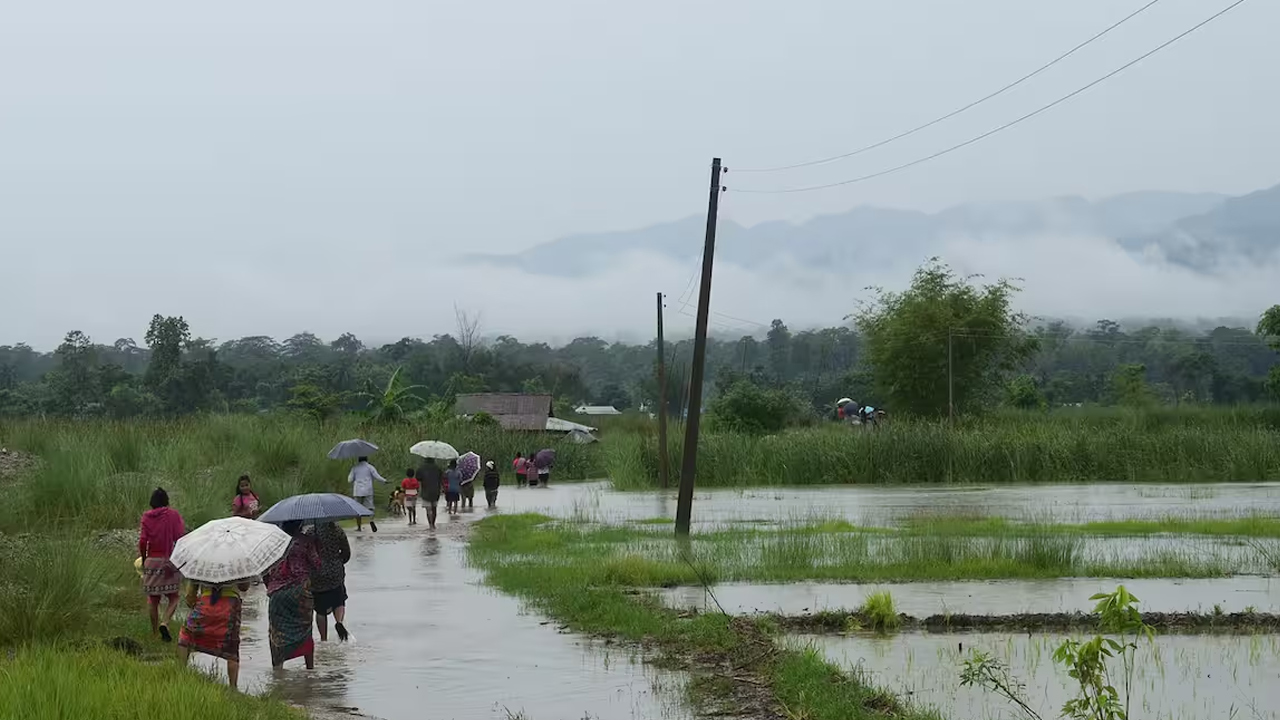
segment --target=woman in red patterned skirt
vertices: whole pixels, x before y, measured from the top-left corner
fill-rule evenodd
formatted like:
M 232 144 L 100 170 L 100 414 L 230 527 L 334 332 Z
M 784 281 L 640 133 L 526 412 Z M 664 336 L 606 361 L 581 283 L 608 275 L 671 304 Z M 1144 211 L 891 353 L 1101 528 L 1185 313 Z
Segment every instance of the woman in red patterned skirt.
M 149 601 L 149 614 L 153 635 L 157 633 L 164 642 L 170 642 L 172 638 L 168 626 L 176 610 L 182 578 L 169 559 L 176 543 L 185 533 L 185 524 L 179 513 L 169 507 L 169 498 L 164 488 L 156 488 L 150 499 L 151 509 L 141 517 L 138 548 L 142 563 L 142 588 Z M 162 598 L 167 602 L 161 622 L 160 605 Z
M 226 661 L 229 685 L 233 690 L 238 688 L 240 633 L 242 609 L 242 594 L 250 589 L 248 584 L 240 584 L 234 587 L 200 586 L 192 584 L 188 591 L 187 604 L 193 609 L 179 635 L 179 655 L 182 665 L 186 664 L 192 651 L 209 655 Z

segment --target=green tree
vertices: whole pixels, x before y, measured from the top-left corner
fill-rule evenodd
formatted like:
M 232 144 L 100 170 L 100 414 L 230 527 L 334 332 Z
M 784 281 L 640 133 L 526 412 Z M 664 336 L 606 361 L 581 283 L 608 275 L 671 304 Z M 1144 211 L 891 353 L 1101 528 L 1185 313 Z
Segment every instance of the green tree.
M 366 398 L 368 402 L 366 409 L 370 420 L 376 422 L 389 422 L 402 420 L 413 407 L 425 404 L 424 399 L 414 393 L 418 390 L 425 389 L 422 385 L 407 385 L 401 376 L 401 368 L 397 367 L 389 379 L 384 389 L 377 393 L 361 393 L 360 397 Z
M 182 316 L 166 317 L 156 314 L 152 319 L 144 339 L 152 352 L 146 375 L 148 384 L 154 387 L 162 385 L 177 373 L 183 352 L 190 340 L 190 328 Z
M 1265 311 L 1261 317 L 1256 330 L 1256 334 L 1263 337 L 1272 348 L 1280 352 L 1280 305 L 1274 305 Z
M 1029 375 L 1019 375 L 1010 381 L 1006 389 L 1006 402 L 1013 407 L 1026 410 L 1041 409 L 1046 406 L 1046 400 L 1036 383 L 1035 379 Z
M 766 345 L 768 353 L 770 370 L 774 378 L 779 382 L 784 382 L 791 377 L 792 339 L 792 334 L 781 319 L 774 319 L 766 336 Z
M 302 383 L 295 385 L 291 388 L 291 397 L 287 404 L 290 409 L 312 419 L 318 423 L 322 423 L 338 413 L 346 399 L 339 393 L 331 393 L 311 384 Z
M 876 299 L 852 316 L 865 338 L 865 357 L 873 373 L 877 390 L 891 401 L 895 410 L 923 416 L 942 416 L 948 413 L 949 379 L 957 412 L 971 412 L 996 399 L 1007 375 L 1031 356 L 1037 344 L 1022 331 L 1026 316 L 1013 310 L 1010 303 L 1018 288 L 1006 279 L 984 286 L 972 285 L 970 277 L 959 277 L 947 266 L 934 259 L 916 271 L 908 290 L 898 293 L 879 290 Z
M 1137 362 L 1120 366 L 1112 376 L 1112 389 L 1115 401 L 1119 404 L 1134 407 L 1140 407 L 1150 404 L 1154 398 L 1146 380 L 1146 366 Z
M 737 379 L 710 402 L 708 409 L 708 425 L 713 430 L 749 433 L 769 433 L 781 430 L 801 417 L 801 403 L 793 396 L 784 390 L 773 388 L 763 388 L 745 379 Z

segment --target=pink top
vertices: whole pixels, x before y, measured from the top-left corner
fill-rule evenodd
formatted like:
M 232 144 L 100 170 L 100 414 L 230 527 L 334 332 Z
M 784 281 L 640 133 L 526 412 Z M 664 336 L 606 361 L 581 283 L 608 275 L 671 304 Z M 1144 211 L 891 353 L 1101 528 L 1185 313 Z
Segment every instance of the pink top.
M 266 576 L 266 586 L 268 594 L 272 594 L 281 589 L 304 582 L 309 578 L 312 571 L 320 566 L 321 560 L 314 539 L 307 537 L 294 537 L 284 559 Z
M 260 504 L 257 495 L 252 493 L 248 495 L 240 494 L 236 495 L 233 501 L 233 515 L 252 519 L 257 515 Z
M 513 462 L 513 466 L 516 474 L 527 474 L 528 462 L 525 458 L 516 458 Z
M 178 512 L 169 507 L 162 507 L 149 510 L 141 518 L 138 548 L 140 557 L 150 557 L 169 558 L 176 543 L 185 533 L 185 523 Z

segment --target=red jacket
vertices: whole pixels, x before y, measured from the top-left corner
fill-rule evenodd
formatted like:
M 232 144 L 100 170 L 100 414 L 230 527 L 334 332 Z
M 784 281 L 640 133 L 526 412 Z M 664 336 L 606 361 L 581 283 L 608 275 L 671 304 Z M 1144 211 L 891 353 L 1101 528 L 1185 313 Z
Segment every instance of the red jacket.
M 140 557 L 154 557 L 169 558 L 177 541 L 185 534 L 185 523 L 178 512 L 168 506 L 147 511 L 141 519 L 138 549 Z

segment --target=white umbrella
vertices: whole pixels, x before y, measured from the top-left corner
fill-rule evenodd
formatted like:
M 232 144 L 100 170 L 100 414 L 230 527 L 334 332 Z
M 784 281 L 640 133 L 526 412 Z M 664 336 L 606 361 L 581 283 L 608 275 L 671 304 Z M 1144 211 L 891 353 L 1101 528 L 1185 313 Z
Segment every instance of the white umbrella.
M 448 460 L 457 459 L 459 455 L 458 451 L 451 445 L 442 441 L 426 440 L 417 443 L 409 449 L 409 453 L 422 457 L 443 460 Z
M 291 537 L 277 526 L 241 517 L 232 517 L 209 522 L 178 540 L 169 560 L 185 578 L 202 583 L 220 584 L 253 578 L 267 571 L 283 558 L 291 541 Z

